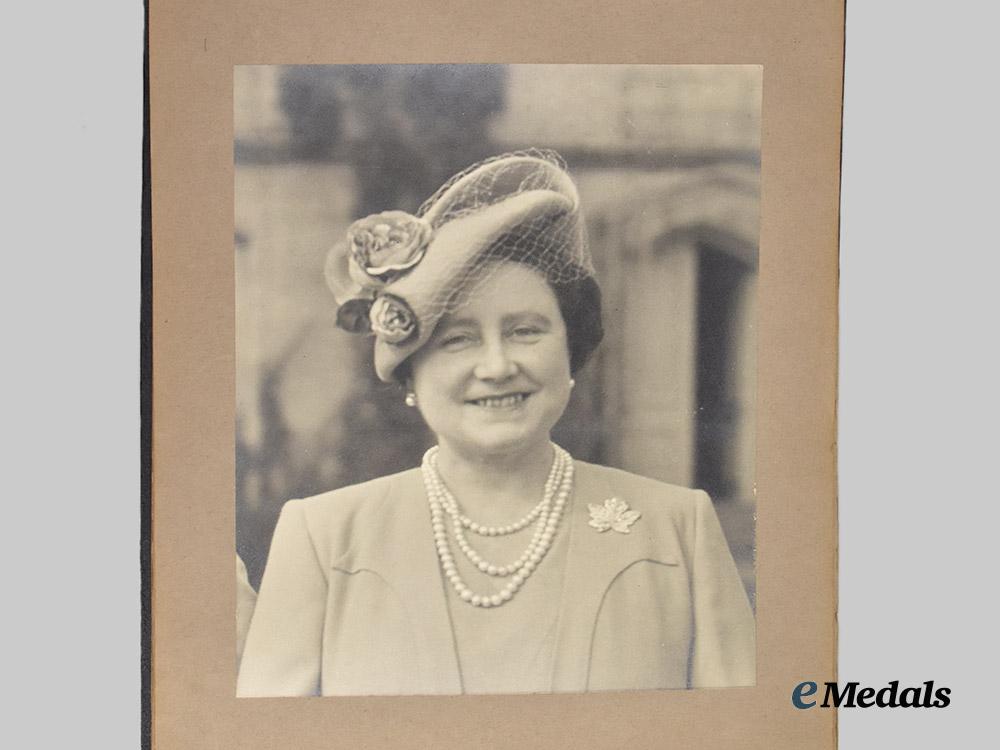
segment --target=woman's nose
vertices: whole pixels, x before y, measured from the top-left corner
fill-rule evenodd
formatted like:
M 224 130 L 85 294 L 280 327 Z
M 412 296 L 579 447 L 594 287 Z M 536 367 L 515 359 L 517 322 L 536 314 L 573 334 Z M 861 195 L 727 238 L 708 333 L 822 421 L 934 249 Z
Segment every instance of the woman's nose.
M 495 380 L 502 381 L 514 376 L 518 370 L 515 360 L 511 357 L 506 345 L 503 341 L 484 342 L 480 350 L 480 356 L 474 370 L 475 377 L 484 380 Z

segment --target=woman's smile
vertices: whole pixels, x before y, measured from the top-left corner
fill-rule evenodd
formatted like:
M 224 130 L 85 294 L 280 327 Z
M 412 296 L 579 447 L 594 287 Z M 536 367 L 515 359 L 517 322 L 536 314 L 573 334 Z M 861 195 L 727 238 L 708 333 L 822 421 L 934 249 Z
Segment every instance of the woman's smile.
M 517 392 L 501 395 L 483 397 L 467 400 L 465 404 L 493 411 L 501 410 L 506 411 L 512 411 L 521 408 L 532 394 L 527 392 Z

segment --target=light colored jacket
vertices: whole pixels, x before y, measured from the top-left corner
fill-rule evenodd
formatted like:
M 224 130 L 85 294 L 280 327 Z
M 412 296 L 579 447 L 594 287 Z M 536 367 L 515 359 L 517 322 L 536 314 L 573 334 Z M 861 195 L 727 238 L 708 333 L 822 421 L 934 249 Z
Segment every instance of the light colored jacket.
M 240 696 L 459 694 L 462 684 L 444 586 L 435 549 L 421 474 L 416 469 L 284 505 L 277 527 L 242 658 L 237 691 Z M 704 493 L 577 461 L 572 510 L 564 519 L 559 533 L 570 533 L 551 686 L 553 693 L 627 689 L 750 686 L 755 684 L 754 618 L 709 497 Z M 589 504 L 618 496 L 643 515 L 626 534 L 610 530 L 600 533 L 590 526 Z

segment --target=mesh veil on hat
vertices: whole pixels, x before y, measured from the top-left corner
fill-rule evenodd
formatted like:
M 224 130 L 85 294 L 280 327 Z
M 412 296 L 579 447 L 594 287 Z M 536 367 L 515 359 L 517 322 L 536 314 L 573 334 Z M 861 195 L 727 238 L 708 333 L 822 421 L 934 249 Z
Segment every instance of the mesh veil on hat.
M 380 379 L 390 382 L 397 367 L 428 340 L 441 316 L 458 308 L 491 273 L 499 259 L 523 262 L 539 270 L 551 284 L 561 284 L 594 275 L 586 242 L 577 191 L 557 153 L 536 150 L 500 155 L 474 165 L 453 177 L 422 205 L 415 216 L 399 211 L 388 211 L 353 222 L 345 239 L 330 251 L 325 268 L 327 282 L 338 304 L 338 325 L 352 332 L 372 332 L 375 336 L 375 369 Z

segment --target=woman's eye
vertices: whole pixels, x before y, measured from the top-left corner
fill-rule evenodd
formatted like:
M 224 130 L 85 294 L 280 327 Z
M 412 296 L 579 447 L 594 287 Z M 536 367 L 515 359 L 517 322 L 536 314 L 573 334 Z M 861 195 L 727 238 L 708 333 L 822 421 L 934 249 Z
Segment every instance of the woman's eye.
M 446 336 L 441 340 L 440 345 L 445 348 L 457 348 L 466 345 L 472 341 L 472 337 L 467 334 L 453 334 Z
M 540 328 L 532 326 L 520 326 L 512 330 L 513 337 L 520 339 L 534 339 L 540 336 L 543 332 Z

